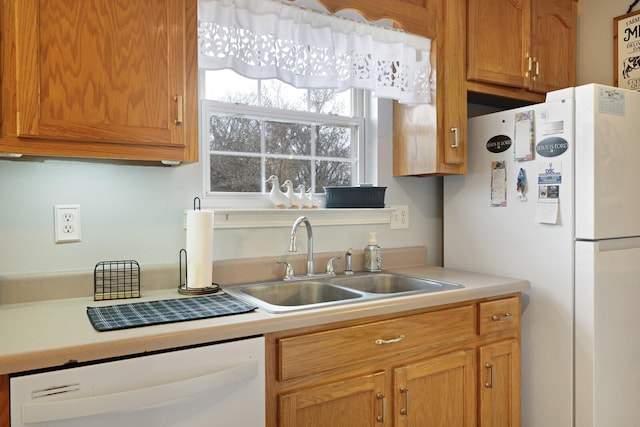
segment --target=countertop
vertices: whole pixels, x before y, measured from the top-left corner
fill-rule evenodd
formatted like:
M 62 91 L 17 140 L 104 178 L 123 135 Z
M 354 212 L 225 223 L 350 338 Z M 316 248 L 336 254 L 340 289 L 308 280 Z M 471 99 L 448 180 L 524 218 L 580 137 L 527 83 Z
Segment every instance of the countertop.
M 64 365 L 69 363 L 93 361 L 115 357 L 257 335 L 277 331 L 405 311 L 524 291 L 530 288 L 529 281 L 460 271 L 431 266 L 392 269 L 388 271 L 435 279 L 464 285 L 463 289 L 411 296 L 395 297 L 282 314 L 272 314 L 259 309 L 251 313 L 222 317 L 104 332 L 98 332 L 91 326 L 86 313 L 86 307 L 182 297 L 174 289 L 158 290 L 147 293 L 143 297 L 132 300 L 93 301 L 91 297 L 71 298 L 46 301 L 0 305 L 0 375 Z

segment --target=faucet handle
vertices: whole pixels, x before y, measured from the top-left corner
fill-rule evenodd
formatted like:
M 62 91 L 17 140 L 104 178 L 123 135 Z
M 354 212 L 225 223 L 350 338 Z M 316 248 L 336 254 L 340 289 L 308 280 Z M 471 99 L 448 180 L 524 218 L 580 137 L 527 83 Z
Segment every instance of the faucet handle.
M 352 248 L 350 248 L 346 251 L 345 256 L 345 269 L 344 273 L 345 275 L 349 275 L 353 274 L 352 267 Z
M 336 257 L 332 257 L 328 260 L 326 268 L 326 273 L 335 273 L 333 263 L 333 261 L 342 258 L 339 256 L 334 256 Z
M 283 280 L 291 280 L 294 276 L 294 271 L 293 267 L 289 262 L 283 261 L 277 261 L 278 264 L 282 264 L 286 265 L 285 270 L 285 274 Z

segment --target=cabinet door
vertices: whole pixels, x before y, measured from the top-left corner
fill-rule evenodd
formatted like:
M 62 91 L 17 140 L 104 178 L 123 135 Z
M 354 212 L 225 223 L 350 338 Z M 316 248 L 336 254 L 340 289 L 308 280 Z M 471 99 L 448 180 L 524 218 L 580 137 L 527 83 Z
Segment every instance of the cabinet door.
M 16 105 L 17 111 L 16 136 L 20 138 L 40 138 L 81 142 L 90 141 L 149 146 L 184 146 L 184 131 L 181 125 L 185 88 L 185 17 L 184 0 L 131 0 L 123 2 L 108 0 L 15 0 Z M 82 144 L 77 144 L 77 152 L 83 152 Z
M 452 353 L 430 359 L 425 361 L 395 369 L 394 374 L 394 426 L 403 427 L 468 427 L 476 425 L 476 396 L 474 360 L 474 350 L 466 350 Z
M 576 0 L 538 0 L 533 3 L 532 22 L 532 35 L 533 41 L 532 54 L 536 59 L 531 74 L 531 91 L 542 93 L 575 85 L 576 65 Z
M 279 426 L 284 427 L 372 427 L 379 423 L 386 423 L 387 402 L 384 370 L 374 374 L 348 379 L 279 396 Z
M 438 65 L 442 62 L 442 71 L 437 79 L 441 83 L 437 88 L 442 105 L 439 109 L 443 115 L 443 148 L 442 165 L 439 172 L 444 173 L 463 174 L 467 172 L 467 93 L 465 73 L 466 55 L 466 43 L 459 30 L 465 27 L 466 19 L 466 9 L 463 1 L 445 1 L 444 6 L 444 25 L 442 25 L 442 49 L 440 53 L 440 61 L 435 60 Z
M 496 426 L 507 427 L 515 427 L 520 426 L 520 348 L 518 340 L 510 340 L 484 346 L 479 349 L 480 389 L 479 409 L 480 418 L 479 427 L 492 427 Z
M 521 88 L 528 86 L 529 49 L 531 42 L 530 38 L 531 26 L 531 0 L 468 0 L 468 70 L 467 79 L 472 80 Z
M 465 75 L 465 40 L 460 35 L 460 29 L 465 27 L 466 9 L 463 1 L 448 1 L 443 3 L 440 20 L 438 24 L 436 37 L 432 44 L 432 54 L 431 63 L 435 70 L 436 95 L 429 105 L 407 105 L 394 102 L 393 145 L 393 176 L 413 176 L 463 174 L 467 172 L 467 91 Z

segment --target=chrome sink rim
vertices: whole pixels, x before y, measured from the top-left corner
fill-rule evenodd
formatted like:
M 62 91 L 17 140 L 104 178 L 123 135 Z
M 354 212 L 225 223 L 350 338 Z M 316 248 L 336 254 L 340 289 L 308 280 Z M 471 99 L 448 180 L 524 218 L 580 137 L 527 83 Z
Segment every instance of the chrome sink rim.
M 295 305 L 283 305 L 273 304 L 260 298 L 245 292 L 245 290 L 266 287 L 291 286 L 292 282 L 281 280 L 262 282 L 255 282 L 221 287 L 225 292 L 245 302 L 271 313 L 277 314 L 349 304 L 357 304 L 362 302 L 382 299 L 424 294 L 447 292 L 464 289 L 464 285 L 439 280 L 383 271 L 381 272 L 361 272 L 351 275 L 340 275 L 318 278 L 311 277 L 293 282 L 297 283 L 312 282 L 351 293 L 352 297 L 334 300 Z M 351 287 L 346 282 L 352 280 L 375 276 L 380 277 L 389 276 L 422 282 L 431 286 L 439 286 L 443 289 L 427 287 L 391 292 L 373 292 Z

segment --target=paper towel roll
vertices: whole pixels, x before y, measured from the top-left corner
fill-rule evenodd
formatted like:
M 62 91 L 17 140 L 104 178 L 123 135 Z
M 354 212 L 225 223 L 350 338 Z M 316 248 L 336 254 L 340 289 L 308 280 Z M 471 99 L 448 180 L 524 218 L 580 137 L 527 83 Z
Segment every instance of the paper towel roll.
M 203 288 L 212 286 L 212 269 L 213 247 L 213 212 L 201 210 L 188 210 L 186 220 L 186 240 L 187 262 L 187 288 Z

